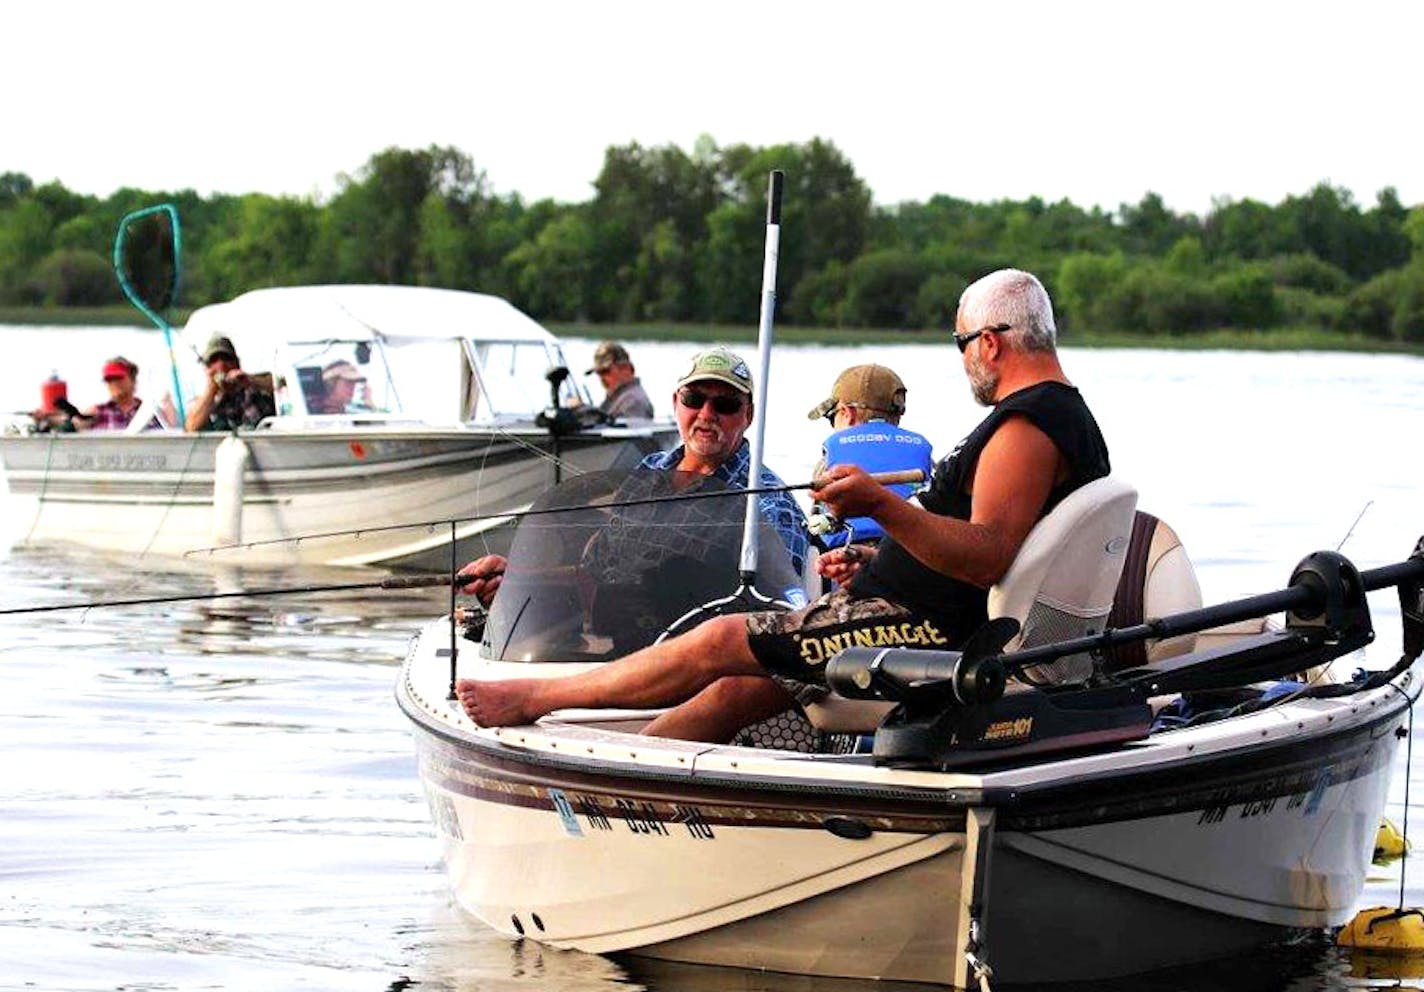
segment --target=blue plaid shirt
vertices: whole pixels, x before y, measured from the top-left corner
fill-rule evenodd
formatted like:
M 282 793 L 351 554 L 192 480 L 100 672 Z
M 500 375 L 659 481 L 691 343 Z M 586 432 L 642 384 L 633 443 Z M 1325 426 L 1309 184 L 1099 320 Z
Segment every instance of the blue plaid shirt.
M 803 572 L 809 548 L 807 522 L 802 510 L 788 492 L 760 494 L 757 502 L 763 518 L 775 528 L 790 554 L 796 572 Z M 728 488 L 746 489 L 750 467 L 750 443 L 743 439 L 737 451 L 713 471 L 712 476 L 723 481 Z M 641 467 L 663 470 L 675 470 L 684 456 L 684 445 L 680 444 L 668 451 L 651 453 L 642 460 Z M 786 485 L 775 473 L 763 465 L 758 488 L 778 487 Z

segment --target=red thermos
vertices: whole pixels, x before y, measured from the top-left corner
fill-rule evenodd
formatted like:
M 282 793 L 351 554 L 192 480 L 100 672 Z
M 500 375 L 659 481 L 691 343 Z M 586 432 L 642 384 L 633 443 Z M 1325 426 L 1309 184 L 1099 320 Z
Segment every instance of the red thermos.
M 42 385 L 42 401 L 41 412 L 48 413 L 59 412 L 55 402 L 67 399 L 67 383 L 59 377 L 56 370 Z

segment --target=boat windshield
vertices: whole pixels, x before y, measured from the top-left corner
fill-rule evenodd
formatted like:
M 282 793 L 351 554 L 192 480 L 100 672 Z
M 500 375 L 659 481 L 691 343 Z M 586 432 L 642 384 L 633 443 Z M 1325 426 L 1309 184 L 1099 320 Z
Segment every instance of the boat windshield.
M 293 344 L 291 358 L 304 411 L 313 415 L 331 415 L 376 412 L 397 412 L 401 410 L 400 400 L 384 348 L 364 341 L 343 341 L 331 340 L 308 344 Z M 288 393 L 288 402 L 293 404 L 292 409 L 281 409 L 281 414 L 295 412 L 295 394 Z
M 548 370 L 563 361 L 560 351 L 542 341 L 463 341 L 458 338 L 394 338 L 373 340 L 328 340 L 288 343 L 286 356 L 296 377 L 296 390 L 289 389 L 288 402 L 281 412 L 314 415 L 377 413 L 397 414 L 430 423 L 486 423 L 532 420 L 551 403 Z M 589 402 L 572 375 L 559 384 L 561 407 Z
M 475 407 L 470 418 L 477 422 L 505 418 L 531 418 L 550 405 L 550 385 L 546 375 L 553 365 L 563 364 L 562 353 L 548 349 L 543 342 L 487 341 L 472 341 L 480 370 L 481 400 Z M 588 400 L 578 393 L 577 378 L 571 376 L 560 383 L 560 406 Z
M 481 656 L 510 662 L 605 661 L 648 645 L 688 612 L 732 594 L 739 586 L 739 562 L 746 498 L 737 490 L 727 490 L 721 481 L 696 474 L 641 469 L 586 474 L 547 491 L 533 506 L 538 510 L 561 508 L 565 511 L 524 517 L 515 532 L 506 573 L 485 626 Z M 776 531 L 763 520 L 758 535 L 757 590 L 772 599 L 801 601 L 801 582 Z M 747 601 L 721 609 L 730 612 L 761 607 Z

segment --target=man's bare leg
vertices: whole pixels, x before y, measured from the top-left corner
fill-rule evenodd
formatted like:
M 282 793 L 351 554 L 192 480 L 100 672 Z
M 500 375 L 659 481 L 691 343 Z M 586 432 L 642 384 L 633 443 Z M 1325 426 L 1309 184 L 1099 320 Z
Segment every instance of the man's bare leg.
M 728 743 L 744 727 L 784 712 L 796 705 L 793 697 L 777 683 L 768 678 L 756 676 L 728 676 L 717 680 L 688 700 L 654 719 L 641 731 L 645 735 L 713 743 Z
M 756 675 L 764 672 L 749 651 L 744 617 L 726 616 L 711 619 L 685 634 L 578 675 L 548 679 L 525 679 L 496 681 L 458 680 L 455 691 L 468 716 L 482 727 L 525 725 L 558 708 L 653 708 L 679 704 L 726 675 Z

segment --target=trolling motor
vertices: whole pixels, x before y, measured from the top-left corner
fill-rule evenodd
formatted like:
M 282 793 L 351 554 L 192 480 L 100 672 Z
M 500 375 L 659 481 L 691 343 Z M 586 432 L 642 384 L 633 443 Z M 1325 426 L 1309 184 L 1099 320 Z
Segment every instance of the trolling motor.
M 547 430 L 556 438 L 572 434 L 610 421 L 600 408 L 585 405 L 573 408 L 564 406 L 560 400 L 560 391 L 563 384 L 572 374 L 566 366 L 552 366 L 544 375 L 550 386 L 550 405 L 535 417 L 536 425 Z
M 550 385 L 550 405 L 536 416 L 536 424 L 556 436 L 576 433 L 580 428 L 578 419 L 573 410 L 562 405 L 560 401 L 560 388 L 571 374 L 568 368 L 560 365 L 551 367 L 544 376 Z
M 1365 593 L 1398 586 L 1404 626 L 1404 656 L 1390 670 L 1372 673 L 1348 692 L 1384 683 L 1409 666 L 1424 650 L 1424 542 L 1422 538 L 1407 561 L 1363 572 L 1332 550 L 1313 553 L 1297 564 L 1285 589 L 1060 642 L 1004 653 L 1003 649 L 1018 631 L 1018 621 L 1007 618 L 992 619 L 958 651 L 851 648 L 831 659 L 826 671 L 828 684 L 843 696 L 897 702 L 875 735 L 874 753 L 878 763 L 947 769 L 1012 760 L 1027 754 L 1078 750 L 1146 737 L 1152 724 L 1148 698 L 1164 694 L 1236 688 L 1255 682 L 1284 678 L 1343 656 L 1375 639 Z M 1100 653 L 1117 645 L 1196 632 L 1285 610 L 1286 629 L 1269 631 L 1142 669 L 1118 673 L 1110 683 L 1092 687 L 1067 685 L 1039 688 L 1018 685 L 1005 694 L 1006 678 L 1031 666 L 1082 652 Z M 1308 691 L 1324 694 L 1339 687 L 1332 686 Z
M 1146 737 L 1153 721 L 1147 701 L 1104 690 L 1059 693 L 1021 686 L 1005 696 L 1008 675 L 1023 667 L 1002 649 L 1019 631 L 1019 622 L 1011 618 L 995 618 L 976 631 L 960 651 L 854 648 L 841 652 L 827 664 L 827 681 L 834 690 L 851 698 L 899 701 L 875 733 L 874 754 L 877 764 L 935 767 L 943 771 L 970 765 L 983 766 L 1032 754 L 1082 749 Z

